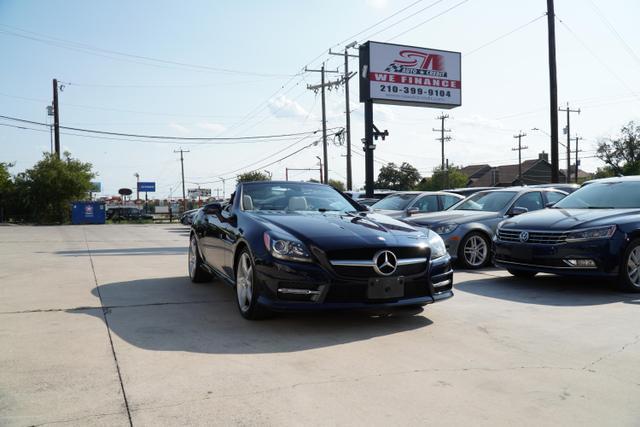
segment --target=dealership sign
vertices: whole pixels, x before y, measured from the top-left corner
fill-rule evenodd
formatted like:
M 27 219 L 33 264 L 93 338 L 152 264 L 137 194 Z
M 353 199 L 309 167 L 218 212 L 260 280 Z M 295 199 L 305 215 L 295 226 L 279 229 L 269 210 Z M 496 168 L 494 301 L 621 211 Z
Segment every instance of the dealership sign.
M 154 182 L 138 182 L 137 185 L 137 190 L 140 192 L 155 192 L 156 190 L 156 183 Z
M 360 102 L 370 101 L 377 103 L 450 109 L 461 105 L 461 54 L 456 52 L 438 50 L 369 41 L 360 46 Z

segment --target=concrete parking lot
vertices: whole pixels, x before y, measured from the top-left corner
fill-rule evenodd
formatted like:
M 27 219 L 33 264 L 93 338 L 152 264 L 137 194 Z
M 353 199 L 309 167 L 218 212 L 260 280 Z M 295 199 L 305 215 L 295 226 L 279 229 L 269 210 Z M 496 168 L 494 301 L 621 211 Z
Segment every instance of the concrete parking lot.
M 619 293 L 603 283 L 546 276 L 531 280 L 514 279 L 501 270 L 456 273 L 456 297 L 418 312 L 289 314 L 256 323 L 243 320 L 236 311 L 233 290 L 218 282 L 193 285 L 186 275 L 187 228 L 177 225 L 105 225 L 101 226 L 0 227 L 0 425 L 297 425 L 640 425 L 640 295 Z

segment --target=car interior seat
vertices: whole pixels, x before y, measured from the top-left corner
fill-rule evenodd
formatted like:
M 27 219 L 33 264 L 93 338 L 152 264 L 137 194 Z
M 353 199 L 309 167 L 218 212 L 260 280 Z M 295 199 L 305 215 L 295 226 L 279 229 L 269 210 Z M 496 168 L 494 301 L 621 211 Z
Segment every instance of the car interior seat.
M 244 210 L 254 210 L 254 207 L 253 202 L 251 196 L 247 195 L 243 195 L 242 197 L 243 207 Z
M 308 210 L 308 206 L 306 198 L 302 196 L 293 196 L 295 197 L 290 197 L 288 203 L 288 210 L 295 211 L 301 211 Z

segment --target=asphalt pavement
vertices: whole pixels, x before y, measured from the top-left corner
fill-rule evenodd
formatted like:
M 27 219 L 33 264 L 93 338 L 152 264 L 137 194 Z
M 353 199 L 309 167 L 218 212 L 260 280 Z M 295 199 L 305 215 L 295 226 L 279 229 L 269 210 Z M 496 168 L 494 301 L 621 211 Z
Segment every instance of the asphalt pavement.
M 620 293 L 604 282 L 543 276 L 531 280 L 515 279 L 500 269 L 455 273 L 455 297 L 419 311 L 289 314 L 258 322 L 244 321 L 237 312 L 233 289 L 218 281 L 193 285 L 186 276 L 188 228 L 178 225 L 25 226 L 0 227 L 0 426 L 57 425 L 159 426 L 188 425 L 519 425 L 639 426 L 640 417 L 640 295 Z

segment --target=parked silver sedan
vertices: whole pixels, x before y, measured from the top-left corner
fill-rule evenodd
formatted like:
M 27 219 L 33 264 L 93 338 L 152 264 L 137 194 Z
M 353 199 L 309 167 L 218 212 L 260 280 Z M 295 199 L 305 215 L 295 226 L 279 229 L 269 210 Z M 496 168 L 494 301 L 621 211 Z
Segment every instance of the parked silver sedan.
M 558 190 L 550 189 L 523 187 L 511 187 L 507 188 L 479 192 L 472 195 L 445 211 L 413 216 L 404 220 L 410 224 L 426 227 L 439 234 L 445 242 L 448 251 L 452 258 L 458 261 L 464 268 L 475 269 L 485 267 L 491 260 L 491 243 L 498 224 L 506 218 L 532 211 L 542 209 L 557 202 L 568 194 Z
M 434 192 L 406 191 L 396 193 L 388 196 L 372 205 L 371 208 L 374 212 L 386 215 L 395 218 L 405 218 L 416 214 L 442 211 L 450 207 L 464 199 L 461 195 L 443 192 Z

